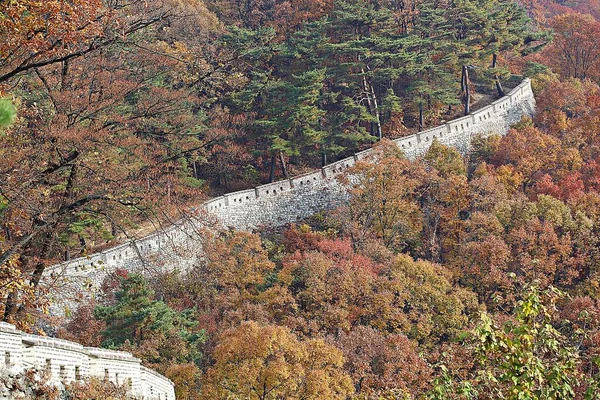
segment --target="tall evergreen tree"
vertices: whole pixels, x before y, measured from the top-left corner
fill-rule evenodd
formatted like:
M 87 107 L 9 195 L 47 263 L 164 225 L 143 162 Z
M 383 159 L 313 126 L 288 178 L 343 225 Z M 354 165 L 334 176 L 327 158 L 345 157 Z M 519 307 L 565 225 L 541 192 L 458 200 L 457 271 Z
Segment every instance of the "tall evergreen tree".
M 502 86 L 502 80 L 510 77 L 510 69 L 498 66 L 498 57 L 501 52 L 513 53 L 517 52 L 523 55 L 540 50 L 548 41 L 548 33 L 542 30 L 537 30 L 534 26 L 525 9 L 515 2 L 508 0 L 488 1 L 481 5 L 488 10 L 488 23 L 484 32 L 483 47 L 480 56 L 483 60 L 482 65 L 485 69 L 487 63 L 487 74 L 494 82 L 499 96 L 506 95 Z

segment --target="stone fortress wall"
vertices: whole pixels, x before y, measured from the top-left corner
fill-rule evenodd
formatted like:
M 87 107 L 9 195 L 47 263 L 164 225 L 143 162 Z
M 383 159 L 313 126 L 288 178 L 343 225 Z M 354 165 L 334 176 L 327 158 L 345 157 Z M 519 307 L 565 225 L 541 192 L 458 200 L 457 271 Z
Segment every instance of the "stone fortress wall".
M 133 357 L 130 353 L 97 348 L 85 347 L 74 342 L 53 338 L 27 334 L 18 330 L 11 324 L 0 322 L 0 370 L 4 369 L 13 375 L 33 367 L 39 371 L 49 371 L 51 383 L 69 383 L 87 377 L 97 377 L 118 384 L 130 384 L 132 395 L 147 400 L 175 400 L 174 385 L 170 380 L 159 374 L 142 366 L 139 359 Z M 1 392 L 0 399 L 6 398 Z
M 143 271 L 164 268 L 185 270 L 199 249 L 198 239 L 203 237 L 198 227 L 218 224 L 240 230 L 251 230 L 266 226 L 280 226 L 303 219 L 323 210 L 331 209 L 344 204 L 348 197 L 347 189 L 335 178 L 359 161 L 367 157 L 372 150 L 368 149 L 348 158 L 333 163 L 316 171 L 252 189 L 230 193 L 207 201 L 196 210 L 202 215 L 201 220 L 192 218 L 175 224 L 141 239 L 120 245 L 99 253 L 69 261 L 47 269 L 46 282 L 65 292 L 72 292 L 87 286 L 92 294 L 106 275 L 118 268 L 125 268 L 131 271 Z M 535 109 L 535 101 L 529 78 L 524 80 L 504 97 L 466 116 L 418 133 L 394 140 L 410 159 L 425 153 L 434 139 L 466 153 L 473 137 L 494 133 L 505 135 L 511 125 L 520 121 L 524 115 L 532 116 Z M 207 224 L 207 218 L 212 218 L 212 222 Z M 55 308 L 53 312 L 61 312 Z
M 254 189 L 231 193 L 207 201 L 203 207 L 225 227 L 232 227 L 239 230 L 252 230 L 262 226 L 279 226 L 309 217 L 319 211 L 334 208 L 343 204 L 347 197 L 347 191 L 336 178 L 358 161 L 367 157 L 373 150 L 368 149 L 348 158 L 330 164 L 317 171 L 291 178 L 287 180 L 260 186 Z M 525 80 L 508 94 L 508 95 L 473 113 L 440 126 L 394 140 L 409 158 L 415 158 L 425 153 L 435 138 L 445 145 L 454 146 L 464 153 L 468 150 L 473 137 L 495 133 L 505 135 L 512 124 L 519 122 L 524 115 L 532 116 L 535 108 L 535 102 L 529 78 Z
M 359 161 L 366 158 L 373 151 L 369 149 L 310 173 L 251 189 L 227 194 L 207 201 L 197 211 L 199 216 L 183 220 L 141 239 L 129 242 L 89 256 L 76 259 L 48 268 L 43 281 L 59 294 L 52 301 L 52 314 L 68 314 L 81 298 L 76 294 L 84 290 L 91 296 L 96 292 L 106 275 L 118 268 L 144 272 L 160 269 L 185 269 L 199 252 L 202 235 L 201 227 L 213 227 L 219 225 L 240 230 L 251 230 L 266 226 L 279 226 L 306 218 L 322 210 L 331 209 L 344 204 L 348 197 L 347 189 L 335 178 Z M 80 377 L 95 376 L 122 383 L 130 379 L 133 392 L 147 399 L 175 399 L 173 385 L 168 379 L 142 366 L 139 360 L 126 353 L 94 348 L 86 348 L 73 342 L 25 334 L 17 330 L 11 324 L 0 323 L 0 360 L 4 351 L 4 364 L 22 370 L 29 367 L 48 368 L 57 382 L 63 379 L 71 381 Z M 435 138 L 466 153 L 473 137 L 492 133 L 506 134 L 511 125 L 521 120 L 524 115 L 534 115 L 535 101 L 529 79 L 526 79 L 506 96 L 466 116 L 418 133 L 394 140 L 410 159 L 425 153 Z

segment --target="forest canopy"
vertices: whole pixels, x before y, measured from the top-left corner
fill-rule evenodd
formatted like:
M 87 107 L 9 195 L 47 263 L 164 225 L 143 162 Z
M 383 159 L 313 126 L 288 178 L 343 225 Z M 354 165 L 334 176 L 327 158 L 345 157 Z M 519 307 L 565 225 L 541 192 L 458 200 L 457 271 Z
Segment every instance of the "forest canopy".
M 83 344 L 129 351 L 175 383 L 178 399 L 321 399 L 594 399 L 599 389 L 598 273 L 600 240 L 600 3 L 596 1 L 512 0 L 47 0 L 14 0 L 0 5 L 0 316 L 26 331 L 46 331 Z M 205 198 L 310 171 L 373 145 L 376 162 L 359 162 L 352 168 L 347 205 L 286 227 L 250 233 L 231 230 L 208 232 L 189 269 L 140 275 L 120 269 L 105 280 L 101 294 L 72 312 L 69 322 L 48 318 L 48 288 L 41 283 L 49 265 L 96 252 L 170 224 Z M 503 96 L 525 77 L 531 78 L 537 101 L 537 115 L 513 126 L 507 135 L 477 138 L 466 155 L 435 141 L 424 156 L 411 161 L 390 141 L 469 113 Z M 120 389 L 92 381 L 66 390 L 73 396 L 125 396 Z

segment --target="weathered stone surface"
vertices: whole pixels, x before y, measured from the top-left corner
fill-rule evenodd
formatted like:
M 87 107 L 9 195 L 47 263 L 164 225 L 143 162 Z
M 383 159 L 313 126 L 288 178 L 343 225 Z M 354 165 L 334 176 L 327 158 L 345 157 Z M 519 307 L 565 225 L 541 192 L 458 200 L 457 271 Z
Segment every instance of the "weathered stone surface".
M 155 233 L 135 242 L 127 243 L 88 257 L 73 260 L 47 269 L 46 281 L 53 281 L 61 296 L 55 300 L 54 313 L 61 313 L 65 304 L 73 305 L 74 299 L 67 296 L 88 288 L 88 294 L 93 294 L 107 274 L 117 268 L 125 268 L 132 271 L 144 271 L 163 268 L 174 268 L 185 269 L 198 253 L 202 236 L 199 226 L 212 227 L 218 225 L 243 230 L 251 230 L 266 226 L 279 226 L 308 217 L 319 211 L 339 206 L 347 200 L 347 191 L 336 178 L 357 161 L 366 157 L 371 150 L 366 150 L 346 159 L 335 162 L 320 170 L 287 180 L 261 186 L 254 189 L 231 193 L 209 200 L 198 208 L 199 218 L 180 222 L 164 230 Z M 529 79 L 525 79 L 521 84 L 511 91 L 508 95 L 469 115 L 419 133 L 395 140 L 396 144 L 410 157 L 414 158 L 426 152 L 435 138 L 444 144 L 456 147 L 462 152 L 468 151 L 472 139 L 477 136 L 493 134 L 506 134 L 512 124 L 520 121 L 522 117 L 534 115 L 535 101 Z
M 169 379 L 141 365 L 141 361 L 134 357 L 130 353 L 105 349 L 86 347 L 74 342 L 48 337 L 27 334 L 18 330 L 11 324 L 0 322 L 0 351 L 3 356 L 0 360 L 0 399 L 28 398 L 30 388 L 25 388 L 23 382 L 23 372 L 30 369 L 47 372 L 49 378 L 48 382 L 59 387 L 63 384 L 88 377 L 95 377 L 108 380 L 116 384 L 129 383 L 132 395 L 149 400 L 175 400 L 174 385 Z

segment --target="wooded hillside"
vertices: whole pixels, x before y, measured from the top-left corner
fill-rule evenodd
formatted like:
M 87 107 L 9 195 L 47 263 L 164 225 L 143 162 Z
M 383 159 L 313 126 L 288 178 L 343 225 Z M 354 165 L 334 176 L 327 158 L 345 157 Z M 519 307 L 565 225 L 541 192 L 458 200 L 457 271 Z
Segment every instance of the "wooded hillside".
M 127 350 L 175 382 L 179 399 L 529 399 L 598 398 L 598 278 L 600 227 L 600 5 L 597 1 L 505 0 L 125 0 L 19 0 L 0 3 L 0 314 L 23 330 L 44 330 L 83 344 Z M 308 171 L 375 144 L 375 162 L 359 162 L 352 170 L 354 186 L 347 206 L 282 229 L 248 233 L 229 231 L 209 235 L 192 269 L 141 276 L 121 271 L 105 281 L 100 297 L 72 312 L 72 321 L 54 321 L 43 315 L 47 308 L 40 280 L 49 265 L 102 249 L 176 219 L 182 211 L 208 197 Z M 506 135 L 477 139 L 468 155 L 435 142 L 424 157 L 410 162 L 389 140 L 459 117 L 502 96 L 524 76 L 531 77 L 539 106 L 534 120 L 523 120 Z M 94 382 L 81 389 L 80 399 L 111 389 Z

